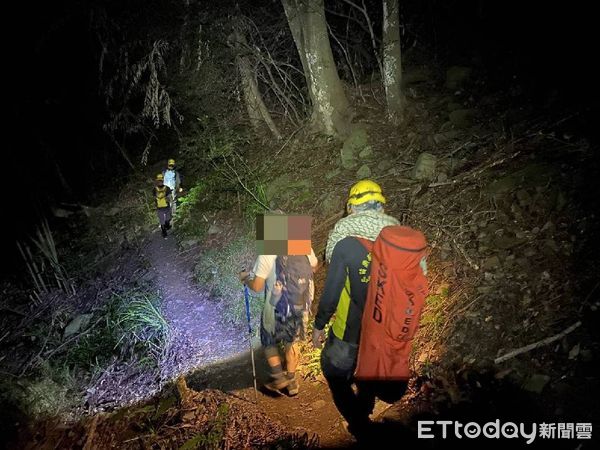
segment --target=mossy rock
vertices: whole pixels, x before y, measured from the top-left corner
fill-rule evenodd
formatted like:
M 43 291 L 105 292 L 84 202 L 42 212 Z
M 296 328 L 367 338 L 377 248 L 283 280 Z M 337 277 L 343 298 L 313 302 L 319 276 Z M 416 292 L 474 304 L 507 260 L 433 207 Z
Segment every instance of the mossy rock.
M 92 314 L 80 314 L 71 320 L 65 329 L 63 337 L 67 337 L 77 333 L 81 330 L 84 330 L 88 325 L 90 321 L 93 316 Z
M 320 201 L 319 209 L 323 216 L 327 217 L 342 209 L 344 206 L 344 200 L 342 196 L 334 192 L 329 192 L 321 202 Z
M 362 159 L 369 159 L 373 157 L 373 150 L 371 146 L 369 145 L 359 152 L 359 158 Z
M 343 146 L 341 150 L 341 164 L 344 169 L 350 169 L 356 166 L 357 162 L 357 159 L 353 148 L 345 146 Z
M 456 138 L 460 135 L 460 131 L 456 130 L 448 130 L 450 131 L 441 132 L 433 135 L 432 138 L 434 144 L 438 145 L 443 144 L 452 140 Z
M 368 134 L 365 128 L 360 126 L 358 127 L 354 127 L 348 137 L 344 142 L 341 151 L 341 164 L 343 168 L 348 169 L 354 168 L 357 164 L 357 158 L 360 153 L 368 147 Z
M 363 164 L 358 170 L 356 174 L 357 179 L 365 179 L 370 177 L 372 172 L 371 171 L 371 170 L 367 164 Z
M 436 156 L 425 152 L 420 154 L 414 167 L 412 173 L 412 178 L 419 180 L 433 180 L 436 174 L 437 158 Z
M 556 169 L 547 164 L 535 164 L 530 164 L 519 170 L 501 177 L 488 185 L 484 190 L 489 194 L 495 196 L 501 196 L 519 189 L 547 186 L 555 175 Z M 559 195 L 556 191 L 556 197 Z
M 388 160 L 384 160 L 386 159 L 379 161 L 377 168 L 378 172 L 387 172 L 393 165 L 393 163 Z
M 277 205 L 277 203 L 291 203 L 292 206 L 301 204 L 311 199 L 313 194 L 312 184 L 310 180 L 292 180 L 290 176 L 285 174 L 276 179 L 267 186 L 266 193 L 267 198 L 273 205 Z

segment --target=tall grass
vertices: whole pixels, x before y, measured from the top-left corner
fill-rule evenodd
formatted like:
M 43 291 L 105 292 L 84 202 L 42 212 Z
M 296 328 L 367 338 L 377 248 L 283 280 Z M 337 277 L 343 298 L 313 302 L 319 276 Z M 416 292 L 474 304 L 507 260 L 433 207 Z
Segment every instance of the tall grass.
M 36 298 L 39 302 L 41 294 L 48 293 L 53 285 L 67 294 L 75 294 L 75 287 L 66 270 L 59 260 L 58 252 L 54 238 L 48 222 L 44 219 L 38 227 L 34 236 L 31 240 L 37 251 L 33 253 L 29 244 L 23 243 L 17 243 L 18 248 L 25 263 L 32 281 Z
M 146 361 L 150 366 L 157 367 L 169 335 L 169 325 L 161 311 L 160 297 L 141 287 L 114 294 L 103 309 L 96 312 L 93 322 L 100 320 L 96 326 L 77 339 L 75 343 L 69 347 L 65 355 L 57 358 L 55 362 L 79 369 L 102 371 L 103 366 L 114 360 L 127 361 L 131 360 Z
M 117 302 L 116 319 L 116 324 L 121 335 L 118 344 L 125 341 L 132 347 L 140 347 L 145 348 L 157 357 L 160 352 L 169 332 L 169 326 L 158 305 L 158 297 L 149 294 L 145 292 L 137 292 L 133 291 L 126 295 L 116 295 Z

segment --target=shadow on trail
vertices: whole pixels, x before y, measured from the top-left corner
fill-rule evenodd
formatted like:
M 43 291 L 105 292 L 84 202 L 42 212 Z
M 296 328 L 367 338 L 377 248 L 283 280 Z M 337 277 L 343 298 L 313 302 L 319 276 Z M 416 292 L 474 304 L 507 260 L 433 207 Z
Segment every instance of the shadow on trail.
M 249 350 L 244 353 L 239 354 L 232 358 L 199 368 L 185 378 L 189 387 L 198 391 L 206 389 L 215 389 L 234 394 L 239 391 L 246 390 L 252 390 L 254 387 L 250 352 Z M 254 349 L 254 355 L 256 367 L 257 387 L 259 395 L 271 398 L 279 398 L 284 395 L 266 389 L 264 385 L 268 380 L 268 365 L 264 356 L 264 352 L 260 349 Z M 249 392 L 248 400 L 255 401 L 252 392 Z
M 199 368 L 187 376 L 186 379 L 189 387 L 197 391 L 205 389 L 216 389 L 228 392 L 238 391 L 249 388 L 253 388 L 253 376 L 250 352 L 251 351 L 247 350 L 234 356 Z M 257 376 L 257 382 L 258 386 L 267 381 L 267 375 L 268 367 L 262 349 L 255 349 L 254 354 Z

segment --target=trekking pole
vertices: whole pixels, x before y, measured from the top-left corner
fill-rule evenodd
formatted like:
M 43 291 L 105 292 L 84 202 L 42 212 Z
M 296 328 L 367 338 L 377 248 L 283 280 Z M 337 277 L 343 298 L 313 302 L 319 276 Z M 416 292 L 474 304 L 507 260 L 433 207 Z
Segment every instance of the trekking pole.
M 257 384 L 255 363 L 253 350 L 252 345 L 252 332 L 250 314 L 250 304 L 249 299 L 250 295 L 248 286 L 244 285 L 244 289 L 245 303 L 247 320 L 248 322 L 249 344 L 250 351 L 252 364 L 253 378 L 255 398 L 255 403 L 258 403 Z

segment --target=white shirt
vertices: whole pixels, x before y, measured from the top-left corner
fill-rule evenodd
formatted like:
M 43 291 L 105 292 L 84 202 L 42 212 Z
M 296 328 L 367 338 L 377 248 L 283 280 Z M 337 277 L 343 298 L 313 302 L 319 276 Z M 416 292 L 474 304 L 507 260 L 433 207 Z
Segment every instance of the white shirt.
M 176 187 L 176 183 L 177 175 L 175 170 L 171 169 L 167 169 L 164 173 L 164 184 L 165 184 L 170 187 L 173 192 L 175 193 Z
M 259 277 L 265 279 L 265 290 L 266 294 L 265 299 L 267 303 L 269 302 L 272 289 L 276 281 L 276 261 L 277 255 L 259 255 L 256 260 L 252 271 L 255 277 Z M 318 260 L 312 248 L 311 249 L 311 253 L 307 255 L 310 264 L 313 268 L 317 266 Z M 314 287 L 311 279 L 310 287 L 311 291 L 311 302 L 314 294 Z

